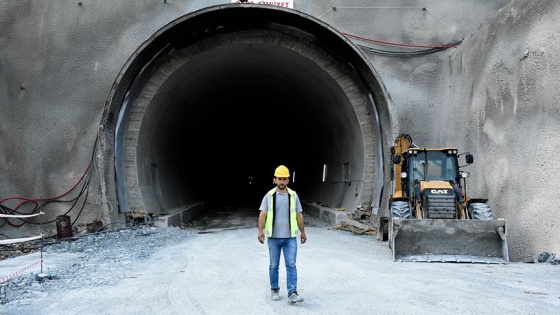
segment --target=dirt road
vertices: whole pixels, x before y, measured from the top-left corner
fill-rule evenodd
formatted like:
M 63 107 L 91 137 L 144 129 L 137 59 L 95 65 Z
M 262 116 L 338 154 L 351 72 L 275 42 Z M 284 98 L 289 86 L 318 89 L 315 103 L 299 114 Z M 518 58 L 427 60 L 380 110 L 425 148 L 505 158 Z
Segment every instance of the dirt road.
M 0 314 L 551 314 L 560 311 L 560 266 L 545 264 L 511 263 L 506 265 L 439 263 L 393 263 L 387 243 L 380 243 L 374 236 L 358 235 L 345 231 L 315 226 L 307 226 L 308 243 L 300 245 L 298 258 L 299 292 L 306 300 L 294 306 L 287 303 L 285 284 L 285 268 L 281 265 L 280 271 L 281 301 L 271 301 L 268 281 L 268 248 L 257 241 L 256 221 L 249 220 L 248 226 L 239 223 L 234 229 L 223 225 L 226 220 L 208 224 L 205 229 L 161 246 L 156 239 L 166 229 L 155 229 L 141 237 L 129 235 L 142 241 L 126 243 L 113 248 L 99 240 L 99 250 L 90 254 L 103 260 L 99 263 L 83 263 L 88 256 L 87 249 L 77 253 L 45 253 L 45 261 L 55 262 L 48 269 L 62 271 L 89 265 L 91 272 L 78 272 L 69 277 L 60 276 L 56 279 L 33 283 L 28 289 L 28 297 L 0 305 Z M 135 255 L 135 246 L 144 247 L 157 244 L 150 254 Z M 37 258 L 29 255 L 18 259 L 32 261 Z M 10 261 L 0 261 L 0 271 Z M 174 229 L 173 236 L 187 231 Z M 64 255 L 63 259 L 56 260 L 56 255 Z M 93 281 L 101 277 L 107 281 Z

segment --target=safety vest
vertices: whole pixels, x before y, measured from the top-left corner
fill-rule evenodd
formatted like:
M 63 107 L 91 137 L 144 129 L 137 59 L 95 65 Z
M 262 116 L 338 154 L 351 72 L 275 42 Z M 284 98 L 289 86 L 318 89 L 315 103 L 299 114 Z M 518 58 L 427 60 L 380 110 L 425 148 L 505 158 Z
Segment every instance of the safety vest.
M 268 211 L 267 214 L 264 231 L 267 237 L 271 237 L 272 235 L 273 226 L 275 210 L 275 203 L 274 205 L 275 198 L 275 194 L 278 188 L 274 188 L 268 192 L 268 209 L 273 211 Z M 287 189 L 289 196 L 290 227 L 292 237 L 297 237 L 298 233 L 297 217 L 296 206 L 296 201 L 295 197 L 297 193 L 289 188 Z

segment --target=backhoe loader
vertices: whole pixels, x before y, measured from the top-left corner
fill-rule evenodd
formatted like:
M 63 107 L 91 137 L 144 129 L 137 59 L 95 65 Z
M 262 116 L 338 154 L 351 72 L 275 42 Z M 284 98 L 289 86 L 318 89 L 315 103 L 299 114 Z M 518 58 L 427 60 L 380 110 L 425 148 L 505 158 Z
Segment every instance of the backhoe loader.
M 466 179 L 470 174 L 459 169 L 473 163 L 473 155 L 469 153 L 459 154 L 457 148 L 421 148 L 415 145 L 408 134 L 400 134 L 391 150 L 391 193 L 388 204 L 388 216 L 380 216 L 378 238 L 389 243 L 394 261 L 457 262 L 486 263 L 509 263 L 506 235 L 506 221 L 502 219 L 495 219 L 486 199 L 472 198 L 466 194 Z M 459 166 L 459 155 L 464 155 L 467 165 Z

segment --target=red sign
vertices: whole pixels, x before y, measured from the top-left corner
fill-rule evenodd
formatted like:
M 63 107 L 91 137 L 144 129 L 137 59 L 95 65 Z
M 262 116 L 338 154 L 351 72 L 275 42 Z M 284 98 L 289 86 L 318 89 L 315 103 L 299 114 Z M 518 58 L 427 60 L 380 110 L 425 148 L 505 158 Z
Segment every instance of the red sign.
M 250 0 L 242 2 L 244 3 L 257 4 L 263 4 L 272 5 L 289 8 L 293 8 L 293 0 L 277 1 L 265 1 L 253 0 Z M 237 0 L 231 0 L 231 3 L 243 3 L 241 2 L 242 1 Z

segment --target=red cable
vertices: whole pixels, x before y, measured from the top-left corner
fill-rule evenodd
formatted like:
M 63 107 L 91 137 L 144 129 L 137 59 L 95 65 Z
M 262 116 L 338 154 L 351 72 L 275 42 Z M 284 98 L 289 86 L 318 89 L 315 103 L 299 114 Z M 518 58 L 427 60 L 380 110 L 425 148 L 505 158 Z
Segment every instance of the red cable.
M 89 163 L 86 169 L 82 175 L 79 180 L 74 186 L 64 193 L 55 197 L 43 198 L 28 198 L 17 196 L 19 197 L 8 197 L 1 200 L 0 199 L 0 204 L 4 203 L 5 201 L 12 200 L 23 200 L 14 210 L 18 208 L 23 204 L 30 201 L 36 202 L 37 201 L 45 201 L 57 199 L 62 197 L 68 194 L 75 189 L 78 185 L 83 179 L 87 173 L 91 166 L 91 163 Z
M 60 198 L 68 194 L 74 190 L 80 183 L 84 178 L 90 169 L 93 162 L 93 155 L 90 162 L 78 181 L 75 183 L 76 184 L 64 193 L 54 197 L 44 198 L 27 198 L 18 196 L 16 197 L 11 196 L 0 200 L 0 205 L 9 200 L 22 200 L 15 208 L 10 210 L 14 211 L 18 209 L 23 205 L 28 202 L 46 201 L 53 200 Z M 26 220 L 22 220 L 22 223 L 18 225 L 10 222 L 8 218 L 5 219 L 7 223 L 14 227 L 19 227 L 28 222 L 24 221 Z M 2 210 L 0 207 L 0 211 Z M 96 140 L 97 143 L 97 137 Z
M 18 209 L 23 205 L 28 202 L 47 201 L 57 199 L 62 197 L 68 194 L 74 190 L 79 184 L 83 179 L 89 170 L 91 166 L 91 161 L 77 183 L 67 191 L 64 193 L 55 197 L 45 198 L 36 198 L 14 197 L 8 197 L 0 200 L 0 205 L 6 201 L 11 200 L 23 200 L 13 209 L 14 211 Z M 26 221 L 22 220 L 21 224 L 17 224 L 10 222 L 8 218 L 5 219 L 7 223 L 14 227 L 20 227 L 26 223 Z
M 384 41 L 367 38 L 356 35 L 351 34 L 342 32 L 342 34 L 343 34 L 349 37 L 356 38 L 362 40 L 383 44 L 397 46 L 405 47 L 424 48 L 438 49 L 447 48 L 455 48 L 458 46 L 456 45 L 449 45 L 439 46 L 425 45 L 407 44 L 403 44 L 391 42 Z

